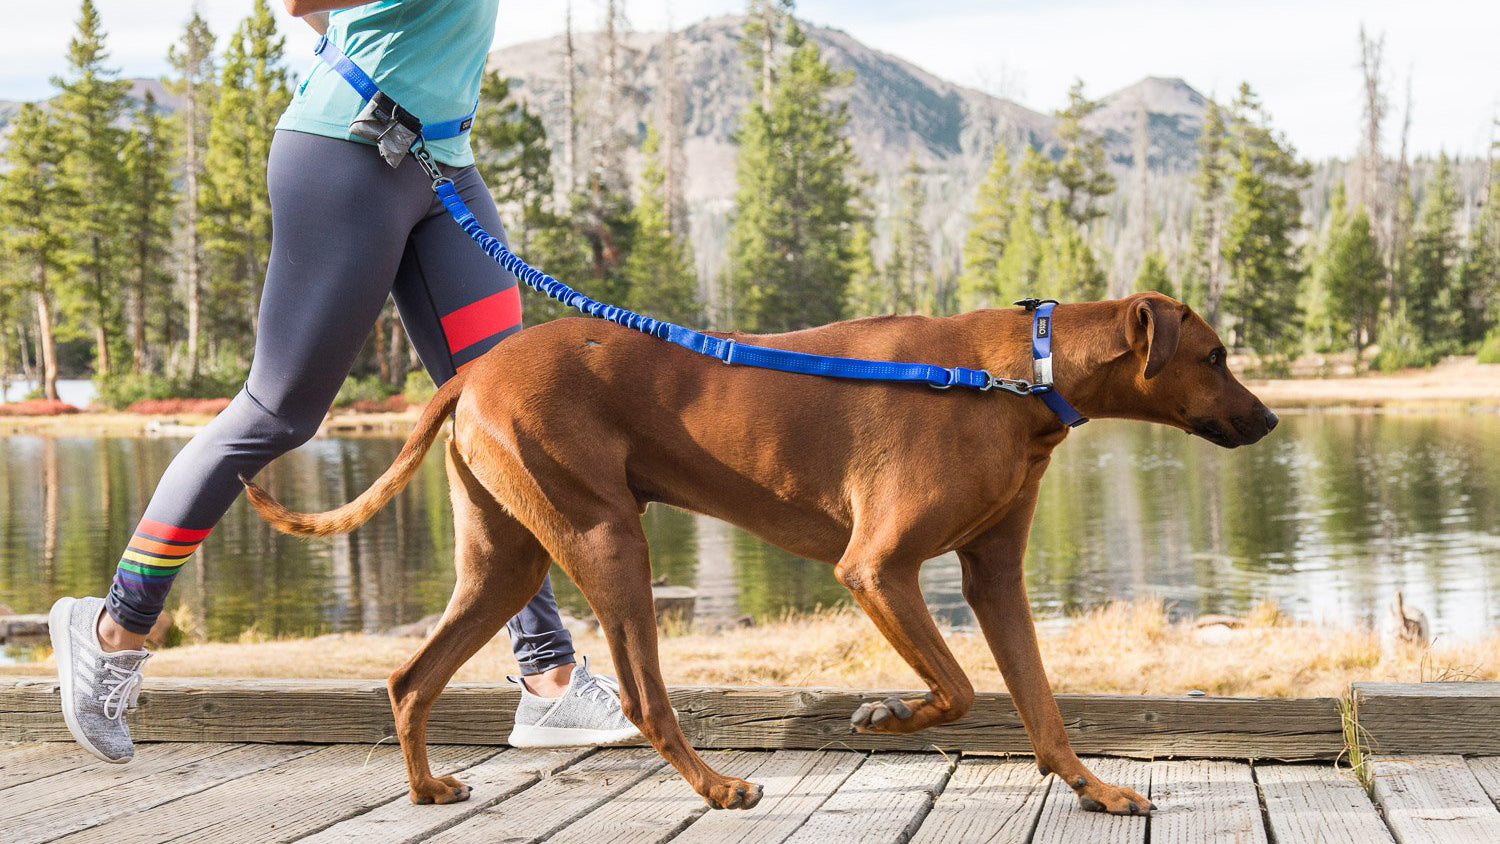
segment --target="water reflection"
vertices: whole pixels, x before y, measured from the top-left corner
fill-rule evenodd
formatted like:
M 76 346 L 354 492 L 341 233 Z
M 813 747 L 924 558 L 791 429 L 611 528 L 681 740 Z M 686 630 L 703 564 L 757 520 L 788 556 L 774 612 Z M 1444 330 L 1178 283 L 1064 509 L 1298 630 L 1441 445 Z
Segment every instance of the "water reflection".
M 1237 612 L 1268 596 L 1299 617 L 1363 624 L 1381 623 L 1395 589 L 1428 611 L 1439 634 L 1469 636 L 1500 619 L 1500 416 L 1314 415 L 1288 417 L 1275 435 L 1252 448 L 1226 452 L 1171 430 L 1105 421 L 1082 428 L 1060 449 L 1044 482 L 1028 559 L 1028 584 L 1039 615 L 1057 614 L 1119 597 L 1159 594 L 1189 611 Z M 181 577 L 173 596 L 180 618 L 211 639 L 234 639 L 247 631 L 274 636 L 384 629 L 441 609 L 451 587 L 451 519 L 442 464 L 435 451 L 406 491 L 353 536 L 306 541 L 278 535 L 238 503 Z M 22 612 L 42 612 L 57 595 L 100 593 L 155 481 L 182 441 L 132 438 L 12 436 L 0 439 L 0 601 Z M 700 614 L 722 619 L 748 614 L 759 618 L 849 601 L 826 565 L 805 562 L 724 524 L 654 506 L 644 516 L 657 574 L 700 590 Z M 389 438 L 317 439 L 267 470 L 269 484 L 291 507 L 322 510 L 349 500 L 392 461 L 401 441 Z M 935 612 L 956 624 L 970 623 L 960 597 L 958 561 L 948 555 L 925 566 L 922 583 Z M 559 577 L 559 600 L 577 614 L 587 610 L 580 593 Z

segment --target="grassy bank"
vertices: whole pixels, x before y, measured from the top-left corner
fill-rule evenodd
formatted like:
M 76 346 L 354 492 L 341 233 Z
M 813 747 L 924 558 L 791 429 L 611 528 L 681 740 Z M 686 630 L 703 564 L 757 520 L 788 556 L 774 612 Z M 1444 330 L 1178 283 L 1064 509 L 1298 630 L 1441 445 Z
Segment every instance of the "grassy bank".
M 1420 681 L 1500 678 L 1500 633 L 1458 644 L 1439 643 L 1428 649 L 1384 640 L 1377 632 L 1328 628 L 1290 622 L 1269 605 L 1258 608 L 1236 628 L 1199 628 L 1190 623 L 1171 623 L 1157 601 L 1114 604 L 1041 631 L 1043 655 L 1056 692 L 1175 695 L 1198 689 L 1213 695 L 1295 697 L 1340 695 L 1351 681 Z M 669 683 L 684 684 L 914 688 L 921 684 L 861 613 L 838 611 L 718 632 L 670 634 L 661 639 L 662 664 Z M 302 678 L 383 678 L 417 649 L 418 639 L 364 635 L 334 635 L 302 640 L 198 644 L 159 651 L 147 668 L 152 676 L 248 676 Z M 979 690 L 998 691 L 1006 688 L 979 633 L 949 632 L 945 639 Z M 516 670 L 506 638 L 492 641 L 458 673 L 457 681 L 499 681 Z M 596 630 L 576 631 L 576 646 L 602 671 L 611 671 L 607 648 Z M 0 673 L 33 674 L 51 670 L 50 663 L 0 666 Z

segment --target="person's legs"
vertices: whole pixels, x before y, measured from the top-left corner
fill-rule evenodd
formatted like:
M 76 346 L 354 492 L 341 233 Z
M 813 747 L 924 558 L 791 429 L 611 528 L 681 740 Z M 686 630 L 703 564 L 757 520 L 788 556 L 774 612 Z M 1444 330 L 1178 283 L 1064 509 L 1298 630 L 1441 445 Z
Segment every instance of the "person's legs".
M 285 130 L 276 134 L 268 164 L 274 235 L 261 302 L 255 355 L 245 386 L 228 407 L 179 452 L 166 470 L 122 559 L 107 600 L 108 617 L 130 634 L 145 635 L 161 609 L 175 574 L 240 493 L 239 476 L 250 477 L 274 458 L 308 440 L 316 431 L 367 336 L 397 274 L 408 234 L 427 209 L 430 191 L 417 165 L 392 171 L 368 146 Z
M 392 291 L 404 325 L 428 372 L 440 384 L 521 327 L 521 305 L 516 278 L 489 258 L 468 237 L 434 198 L 428 217 L 413 229 Z M 537 595 L 507 624 L 521 672 L 535 692 L 559 694 L 568 687 L 575 655 L 570 635 L 562 623 L 548 575 Z M 505 237 L 498 211 L 476 168 L 468 167 L 450 173 L 461 196 L 482 226 L 497 237 Z

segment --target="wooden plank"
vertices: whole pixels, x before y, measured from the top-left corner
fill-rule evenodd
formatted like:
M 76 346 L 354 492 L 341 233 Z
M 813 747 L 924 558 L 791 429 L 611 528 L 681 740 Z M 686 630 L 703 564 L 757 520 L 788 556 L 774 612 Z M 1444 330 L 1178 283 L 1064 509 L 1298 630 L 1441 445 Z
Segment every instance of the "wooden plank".
M 1151 798 L 1155 807 L 1149 826 L 1151 844 L 1265 844 L 1267 840 L 1251 768 L 1247 764 L 1213 760 L 1192 760 L 1154 763 L 1151 777 Z
M 864 754 L 834 751 L 782 750 L 773 754 L 757 768 L 752 781 L 763 786 L 764 792 L 760 803 L 754 809 L 711 811 L 701 817 L 673 840 L 674 844 L 735 844 L 749 842 L 770 844 L 786 839 L 817 810 L 864 761 Z
M 1229 757 L 1293 761 L 1337 758 L 1344 748 L 1337 703 L 1333 698 L 1281 699 L 1063 695 L 1057 698 L 1076 750 L 1082 753 L 1139 757 Z M 699 748 L 757 749 L 950 750 L 995 753 L 1031 753 L 1030 744 L 1007 694 L 980 694 L 972 711 L 959 721 L 907 736 L 850 734 L 847 717 L 861 702 L 909 692 L 779 688 L 682 688 L 673 689 L 671 698 L 691 742 Z M 372 742 L 394 735 L 385 684 L 367 681 L 149 679 L 142 695 L 143 706 L 132 713 L 133 730 L 140 741 Z M 438 699 L 428 728 L 432 743 L 503 744 L 509 730 L 518 692 L 508 685 L 462 684 L 452 686 Z M 68 740 L 58 712 L 56 684 L 52 678 L 0 678 L 0 734 L 19 740 Z
M 662 768 L 666 763 L 653 751 L 634 749 L 600 751 L 479 813 L 427 840 L 431 844 L 515 844 L 545 840 L 559 829 L 596 808 Z
M 1015 761 L 993 758 L 966 758 L 957 766 L 944 789 L 912 839 L 912 844 L 946 844 L 973 841 L 1025 843 L 1035 826 L 1046 795 L 1049 780 L 1040 776 L 1033 761 Z
M 1376 683 L 1354 683 L 1353 691 L 1358 720 L 1373 755 L 1500 755 L 1500 682 L 1447 682 L 1415 684 Z
M 1500 841 L 1500 814 L 1474 774 L 1460 756 L 1375 757 L 1372 761 L 1374 796 L 1384 812 L 1386 821 L 1398 844 L 1446 844 Z
M 129 764 L 115 764 L 96 760 L 85 766 L 38 779 L 7 789 L 0 804 L 0 829 L 29 814 L 51 811 L 56 807 L 85 799 L 99 792 L 127 787 L 139 780 L 223 753 L 236 746 L 231 744 L 187 743 L 171 743 L 145 749 Z
M 908 841 L 928 814 L 938 794 L 942 792 L 952 772 L 950 759 L 937 754 L 900 754 L 875 754 L 866 760 L 788 841 L 800 844 L 856 844 L 880 842 L 895 844 Z
M 473 790 L 468 801 L 444 805 L 413 805 L 407 795 L 402 795 L 366 813 L 345 820 L 301 840 L 301 844 L 365 844 L 369 842 L 396 844 L 419 841 L 448 828 L 564 769 L 594 752 L 593 748 L 566 748 L 545 750 L 509 750 L 454 774 Z
M 213 755 L 123 782 L 112 782 L 107 788 L 48 807 L 45 811 L 33 811 L 3 822 L 7 844 L 26 844 L 49 841 L 67 834 L 152 808 L 240 777 L 260 771 L 313 751 L 314 747 L 302 745 L 237 745 Z M 142 757 L 125 767 L 150 770 L 157 746 L 143 749 Z M 57 775 L 63 779 L 62 787 L 71 791 L 71 779 L 96 773 L 92 771 L 76 771 Z
M 70 746 L 56 743 L 33 742 L 24 744 L 7 745 L 0 753 L 0 791 L 17 785 L 90 764 L 98 760 L 75 744 Z
M 406 790 L 406 773 L 397 747 L 344 746 L 321 747 L 280 765 L 209 788 L 177 800 L 101 824 L 56 840 L 70 844 L 93 842 L 100 844 L 159 844 L 164 831 L 170 831 L 173 843 L 280 842 L 295 840 L 384 803 Z M 489 747 L 446 746 L 432 749 L 433 769 L 445 774 L 471 765 L 497 752 Z
M 1361 784 L 1350 771 L 1327 764 L 1302 765 L 1258 765 L 1254 772 L 1262 794 L 1271 836 L 1276 842 L 1325 842 L 1329 844 L 1380 844 L 1393 841 L 1391 835 Z
M 1040 819 L 1032 839 L 1035 844 L 1073 844 L 1078 841 L 1094 844 L 1140 844 L 1145 841 L 1147 832 L 1147 817 L 1114 816 L 1106 813 L 1083 811 L 1075 794 L 1059 777 L 1051 777 Z M 1131 788 L 1143 795 L 1150 795 L 1151 763 L 1143 761 L 1107 758 L 1085 758 L 1084 763 L 1099 777 L 1110 784 Z
M 673 768 L 668 765 L 556 833 L 549 840 L 549 844 L 595 844 L 601 840 L 612 844 L 653 844 L 671 839 L 710 809 Z M 706 762 L 720 772 L 754 781 L 755 771 L 773 755 L 767 752 L 707 751 L 704 756 Z
M 1483 757 L 1466 760 L 1471 770 L 1475 775 L 1482 787 L 1496 805 L 1500 807 L 1500 757 Z

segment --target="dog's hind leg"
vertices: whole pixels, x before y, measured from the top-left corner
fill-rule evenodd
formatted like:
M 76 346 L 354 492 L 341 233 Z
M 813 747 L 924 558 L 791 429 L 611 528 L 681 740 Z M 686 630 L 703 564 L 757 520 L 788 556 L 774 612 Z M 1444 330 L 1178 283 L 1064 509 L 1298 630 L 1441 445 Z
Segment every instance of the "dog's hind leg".
M 673 711 L 659 665 L 657 631 L 650 581 L 649 551 L 633 501 L 605 518 L 589 518 L 585 522 L 594 526 L 583 533 L 561 539 L 554 551 L 559 562 L 589 600 L 607 640 L 619 682 L 623 713 L 639 728 L 650 743 L 713 808 L 750 809 L 760 801 L 762 786 L 719 773 L 708 766 L 689 744 Z
M 835 568 L 835 576 L 848 589 L 879 630 L 931 690 L 917 700 L 894 697 L 861 705 L 851 717 L 851 727 L 860 732 L 887 733 L 907 733 L 955 720 L 967 712 L 974 699 L 974 689 L 944 641 L 925 602 L 917 580 L 922 557 L 890 548 L 897 543 L 856 536 Z
M 456 585 L 443 616 L 417 653 L 391 675 L 388 685 L 398 734 L 408 770 L 411 800 L 417 804 L 450 803 L 467 799 L 470 789 L 453 776 L 433 777 L 428 761 L 425 732 L 431 707 L 454 673 L 499 631 L 500 627 L 524 606 L 540 588 L 549 563 L 547 555 L 533 535 L 505 511 L 462 462 L 450 441 L 447 452 L 447 464 L 456 533 L 455 548 Z

